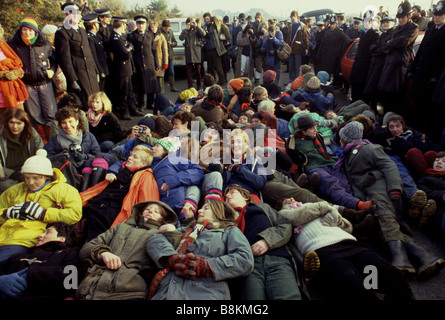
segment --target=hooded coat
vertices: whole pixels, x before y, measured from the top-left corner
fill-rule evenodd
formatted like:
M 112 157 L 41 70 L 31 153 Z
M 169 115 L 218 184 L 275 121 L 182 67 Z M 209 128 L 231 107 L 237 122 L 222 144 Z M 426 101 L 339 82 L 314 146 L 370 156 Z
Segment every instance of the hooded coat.
M 148 204 L 153 203 L 161 205 L 167 213 L 166 223 L 174 224 L 178 221 L 176 214 L 166 205 L 158 201 L 148 201 L 135 204 L 132 208 L 131 216 L 124 223 L 120 223 L 85 244 L 80 251 L 79 256 L 81 260 L 91 259 L 93 263 L 89 268 L 77 291 L 78 299 L 97 300 L 116 300 L 147 299 L 148 288 L 151 279 L 145 276 L 153 267 L 145 249 L 148 239 L 154 235 L 163 223 L 150 219 L 145 222 L 142 213 Z M 122 264 L 118 270 L 111 270 L 107 268 L 100 257 L 102 252 L 110 252 L 120 257 Z M 180 234 L 174 237 L 175 232 L 169 232 L 162 236 L 171 239 L 179 239 Z
M 1 194 L 0 199 L 0 208 L 1 212 L 8 208 L 26 201 L 36 202 L 43 208 L 47 210 L 43 221 L 35 220 L 4 219 L 0 216 L 0 246 L 9 245 L 19 245 L 27 247 L 32 247 L 37 243 L 39 235 L 45 232 L 46 224 L 50 222 L 60 221 L 69 224 L 74 224 L 80 220 L 82 216 L 82 203 L 78 190 L 66 183 L 66 179 L 59 169 L 53 168 L 56 179 L 45 186 L 41 191 L 32 193 L 29 190 L 25 182 L 19 183 L 11 187 Z
M 191 252 L 197 256 L 206 259 L 209 263 L 214 277 L 199 277 L 195 280 L 191 280 L 177 275 L 174 271 L 170 271 L 162 280 L 152 300 L 230 300 L 231 296 L 229 286 L 227 280 L 233 279 L 249 275 L 253 270 L 254 264 L 254 260 L 251 248 L 247 239 L 238 227 L 222 228 L 204 229 L 199 235 L 193 244 L 188 246 L 187 253 Z M 178 253 L 164 234 L 156 234 L 148 240 L 146 248 L 148 254 L 152 260 L 156 263 L 159 268 L 165 268 L 159 261 L 162 257 L 167 257 Z

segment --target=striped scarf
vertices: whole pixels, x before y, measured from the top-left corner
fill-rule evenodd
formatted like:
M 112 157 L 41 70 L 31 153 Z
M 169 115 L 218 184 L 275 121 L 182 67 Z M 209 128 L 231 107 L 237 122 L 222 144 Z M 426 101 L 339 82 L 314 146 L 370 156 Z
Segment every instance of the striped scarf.
M 310 141 L 312 140 L 316 149 L 325 159 L 329 159 L 331 158 L 329 154 L 326 151 L 323 144 L 321 142 L 318 138 L 318 136 L 314 137 L 306 136 L 305 134 L 304 138 L 305 140 Z
M 203 223 L 198 223 L 191 229 L 184 233 L 178 246 L 175 250 L 180 254 L 186 254 L 188 245 L 193 243 L 204 229 L 212 229 L 213 227 L 212 223 L 208 221 L 203 221 Z M 151 282 L 149 290 L 148 299 L 152 298 L 156 292 L 159 285 L 164 277 L 171 271 L 171 267 L 167 267 L 157 272 Z

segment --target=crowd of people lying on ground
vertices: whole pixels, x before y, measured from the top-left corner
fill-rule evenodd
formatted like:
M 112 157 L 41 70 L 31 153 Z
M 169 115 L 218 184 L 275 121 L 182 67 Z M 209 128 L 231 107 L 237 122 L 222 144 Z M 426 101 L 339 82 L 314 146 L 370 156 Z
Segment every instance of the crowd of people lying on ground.
M 360 99 L 343 106 L 336 105 L 331 73 L 321 70 L 316 73 L 313 64 L 301 64 L 298 76 L 282 88 L 273 67 L 263 71 L 261 85 L 258 75 L 237 75 L 226 83 L 217 83 L 211 72 L 194 78 L 204 83 L 180 92 L 174 102 L 158 91 L 153 97 L 153 107 L 128 131 L 124 131 L 112 107 L 114 103 L 105 91 L 97 91 L 82 98 L 79 90 L 57 96 L 50 92 L 57 104 L 56 118 L 37 126 L 30 109 L 10 106 L 32 97 L 31 91 L 3 102 L 0 143 L 1 158 L 0 185 L 0 296 L 4 299 L 105 299 L 114 300 L 171 299 L 298 300 L 311 298 L 311 284 L 316 283 L 320 294 L 327 299 L 380 299 L 379 292 L 388 300 L 414 300 L 408 280 L 414 277 L 423 280 L 435 277 L 445 264 L 445 260 L 434 255 L 413 237 L 411 230 L 416 227 L 443 246 L 445 233 L 445 144 L 408 125 L 406 119 L 386 106 L 383 112 Z M 364 268 L 371 265 L 378 269 L 378 284 L 371 290 L 363 285 Z M 31 31 L 40 35 L 34 21 L 25 18 L 19 30 Z M 3 55 L 13 54 L 2 44 Z M 12 68 L 10 58 L 2 66 Z M 2 97 L 9 97 L 2 85 Z

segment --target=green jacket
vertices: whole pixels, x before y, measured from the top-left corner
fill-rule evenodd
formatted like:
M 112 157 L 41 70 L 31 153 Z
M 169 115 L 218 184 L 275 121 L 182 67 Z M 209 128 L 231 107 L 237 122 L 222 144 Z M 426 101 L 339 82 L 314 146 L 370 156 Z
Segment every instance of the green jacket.
M 144 223 L 141 216 L 144 209 L 149 202 L 142 202 L 133 206 L 132 210 L 132 214 L 124 223 L 120 223 L 116 225 L 84 245 L 79 254 L 80 260 L 86 260 L 91 259 L 93 263 L 87 272 L 83 280 L 79 285 L 77 292 L 78 299 L 97 300 L 115 300 L 146 299 L 150 283 L 150 279 L 144 275 L 152 272 L 154 266 L 150 261 L 145 249 L 148 239 L 155 234 L 161 225 L 161 223 L 150 219 Z M 120 257 L 122 264 L 120 268 L 116 270 L 108 270 L 99 255 L 104 252 L 110 252 Z M 174 243 L 178 243 L 181 236 L 180 232 L 168 232 L 163 234 Z M 173 211 L 168 210 L 169 216 L 167 220 L 168 223 L 176 223 L 177 217 Z
M 324 158 L 324 156 L 318 152 L 313 141 L 309 140 L 305 140 L 300 138 L 294 138 L 294 135 L 290 139 L 295 139 L 295 149 L 296 149 L 305 154 L 308 160 L 305 169 L 306 173 L 315 168 L 319 168 L 327 166 L 333 166 L 337 161 L 331 158 L 329 159 Z M 319 134 L 317 134 L 317 138 L 322 144 L 324 146 L 323 140 Z M 325 151 L 327 149 L 324 147 Z
M 170 28 L 169 31 L 166 33 L 161 27 L 161 34 L 164 35 L 165 38 L 167 42 L 168 46 L 168 57 L 169 59 L 173 59 L 174 55 L 173 48 L 177 46 L 177 42 L 174 35 L 173 31 Z M 171 41 L 171 45 L 168 44 L 169 42 L 170 41 Z

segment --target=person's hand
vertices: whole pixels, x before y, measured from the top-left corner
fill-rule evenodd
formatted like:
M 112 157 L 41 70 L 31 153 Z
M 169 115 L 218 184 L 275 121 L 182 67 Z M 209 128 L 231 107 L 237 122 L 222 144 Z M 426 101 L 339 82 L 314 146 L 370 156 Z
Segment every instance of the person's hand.
M 24 291 L 28 287 L 27 280 L 27 275 L 28 267 L 17 272 L 10 274 L 0 276 L 0 296 L 3 298 L 9 298 L 14 297 L 18 295 Z
M 20 207 L 14 206 L 4 210 L 2 214 L 2 218 L 6 220 L 9 219 L 15 219 L 26 220 L 26 217 L 20 213 Z
M 168 69 L 168 65 L 166 64 L 164 64 L 163 67 L 164 70 L 167 70 Z
M 169 266 L 174 270 L 176 270 L 176 274 L 185 278 L 194 280 L 200 276 L 209 277 L 213 275 L 209 262 L 205 259 L 197 256 L 192 253 L 189 253 L 185 255 L 174 255 L 170 257 L 169 262 Z
M 9 81 L 13 81 L 19 78 L 23 77 L 24 73 L 22 69 L 18 69 L 16 70 L 12 70 L 4 71 L 1 78 L 3 80 Z
M 106 180 L 111 183 L 116 180 L 117 180 L 117 176 L 113 173 L 108 173 L 107 175 L 106 173 L 105 180 Z
M 78 81 L 74 81 L 71 86 L 71 89 L 74 91 L 81 91 L 81 88 L 77 82 Z
M 51 69 L 50 69 L 46 70 L 46 71 L 48 78 L 49 79 L 50 79 L 54 76 L 55 72 Z
M 342 221 L 342 217 L 338 211 L 334 208 L 333 207 L 320 219 L 323 225 L 328 226 L 336 226 L 340 225 Z
M 164 224 L 166 225 L 162 225 L 158 230 L 157 233 L 162 233 L 176 231 L 176 227 L 172 224 Z
M 170 190 L 169 186 L 164 182 L 161 187 L 161 191 L 166 191 Z
M 263 239 L 258 241 L 251 246 L 252 251 L 255 257 L 256 256 L 260 256 L 264 254 L 269 250 L 269 246 L 267 242 Z
M 84 160 L 87 160 L 88 158 L 88 156 L 87 155 L 83 153 L 78 151 L 74 151 L 72 154 L 73 158 L 76 162 L 80 162 Z
M 25 202 L 20 205 L 20 214 L 25 215 L 27 220 L 36 220 L 43 221 L 46 213 L 46 209 L 42 208 L 38 203 L 29 201 L 31 202 Z
M 100 255 L 101 258 L 108 270 L 116 270 L 120 268 L 122 263 L 121 264 L 121 259 L 117 255 L 113 254 L 110 252 L 102 252 Z

